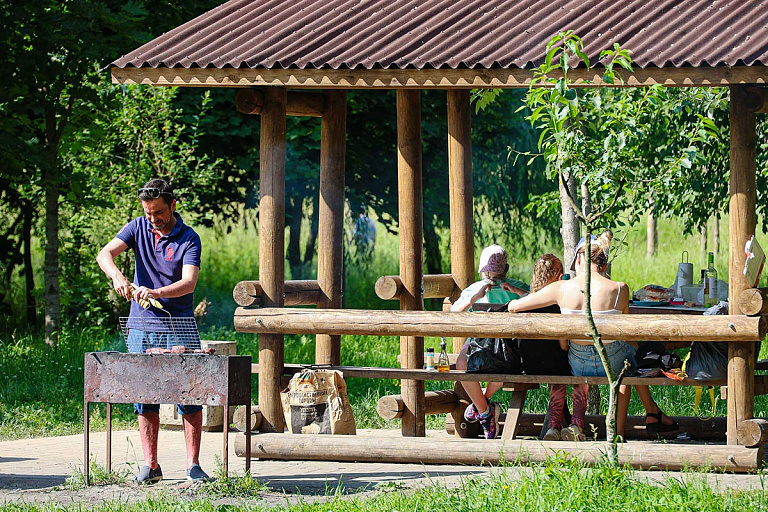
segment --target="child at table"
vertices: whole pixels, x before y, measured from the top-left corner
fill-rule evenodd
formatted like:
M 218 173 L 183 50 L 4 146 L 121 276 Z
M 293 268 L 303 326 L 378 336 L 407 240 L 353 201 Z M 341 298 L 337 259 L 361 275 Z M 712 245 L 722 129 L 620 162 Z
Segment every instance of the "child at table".
M 561 340 L 520 339 L 519 348 L 524 372 L 528 375 L 571 375 L 571 369 L 568 359 L 568 340 Z M 566 384 L 549 384 L 550 393 L 548 410 L 549 416 L 549 427 L 543 437 L 544 441 L 556 441 L 561 440 L 561 428 L 569 425 L 563 423 L 567 388 Z M 556 256 L 548 253 L 541 256 L 536 260 L 530 287 L 531 293 L 535 293 L 553 282 L 561 280 L 563 273 L 562 261 Z M 555 304 L 528 312 L 560 314 L 560 308 Z
M 479 303 L 504 304 L 528 293 L 529 289 L 528 285 L 521 281 L 511 279 L 506 276 L 509 268 L 506 251 L 498 245 L 494 244 L 482 250 L 478 271 L 481 275 L 482 280 L 474 283 L 465 289 L 458 300 L 452 305 L 451 310 L 461 312 L 471 310 L 474 305 Z M 480 422 L 486 439 L 495 439 L 498 429 L 498 420 L 501 410 L 499 404 L 491 401 L 491 397 L 502 387 L 502 382 L 489 382 L 487 388 L 483 391 L 480 382 L 461 382 L 473 403 L 465 410 L 464 418 L 469 422 Z M 469 345 L 469 339 L 458 355 L 456 369 L 467 370 L 467 352 Z

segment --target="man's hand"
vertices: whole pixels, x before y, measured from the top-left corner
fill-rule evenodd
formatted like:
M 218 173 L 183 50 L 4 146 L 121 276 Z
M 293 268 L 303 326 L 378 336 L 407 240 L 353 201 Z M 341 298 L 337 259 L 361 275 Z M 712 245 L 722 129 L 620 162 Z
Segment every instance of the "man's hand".
M 152 289 L 142 286 L 135 289 L 133 293 L 133 298 L 137 300 L 137 302 L 140 300 L 147 300 L 150 296 L 155 297 L 159 296 L 157 290 Z
M 131 300 L 131 294 L 132 284 L 125 277 L 121 272 L 117 271 L 112 278 L 113 286 L 117 294 L 129 301 Z

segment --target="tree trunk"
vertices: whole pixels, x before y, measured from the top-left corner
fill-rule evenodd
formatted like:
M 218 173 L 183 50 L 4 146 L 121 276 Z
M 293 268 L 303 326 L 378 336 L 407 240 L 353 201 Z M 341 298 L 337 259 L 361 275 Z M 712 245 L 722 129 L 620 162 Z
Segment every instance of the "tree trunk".
M 301 226 L 303 213 L 302 210 L 302 200 L 298 197 L 292 197 L 290 201 L 286 201 L 286 223 L 289 228 L 289 241 L 287 249 L 287 256 L 291 272 L 291 276 L 293 280 L 302 279 L 302 264 L 300 246 Z
M 600 387 L 592 385 L 589 388 L 588 392 L 587 409 L 586 408 L 587 414 L 596 415 L 601 415 L 601 398 Z
M 589 215 L 592 210 L 592 206 L 591 195 L 587 186 L 586 183 L 581 183 L 581 201 L 582 213 L 585 217 Z
M 316 243 L 318 234 L 319 210 L 316 195 L 309 196 L 312 210 L 310 218 L 310 227 L 309 231 L 303 259 L 303 263 L 308 266 L 312 261 L 316 253 Z
M 652 209 L 648 211 L 647 224 L 647 245 L 646 256 L 651 257 L 655 255 L 656 251 L 657 243 L 658 239 L 657 222 L 654 211 Z
M 56 148 L 49 148 L 49 163 L 45 175 L 46 237 L 44 259 L 45 309 L 45 340 L 48 345 L 54 346 L 58 338 L 58 333 L 60 326 L 60 303 L 59 262 L 59 222 L 59 186 L 56 179 L 57 169 Z
M 703 260 L 706 262 L 707 258 L 707 226 L 708 225 L 704 224 L 701 229 L 700 247 Z
M 32 265 L 31 248 L 31 237 L 34 211 L 31 201 L 25 201 L 23 206 L 24 214 L 22 234 L 24 255 L 23 259 L 26 290 L 26 312 L 27 324 L 32 327 L 37 327 L 36 302 L 34 294 L 34 270 Z
M 568 200 L 562 184 L 558 179 L 559 184 L 562 222 L 561 235 L 563 242 L 564 252 L 563 259 L 564 271 L 574 277 L 575 273 L 568 268 L 569 265 L 574 255 L 576 246 L 580 236 L 579 222 Z M 568 187 L 572 197 L 576 197 L 576 179 L 570 176 L 567 181 Z

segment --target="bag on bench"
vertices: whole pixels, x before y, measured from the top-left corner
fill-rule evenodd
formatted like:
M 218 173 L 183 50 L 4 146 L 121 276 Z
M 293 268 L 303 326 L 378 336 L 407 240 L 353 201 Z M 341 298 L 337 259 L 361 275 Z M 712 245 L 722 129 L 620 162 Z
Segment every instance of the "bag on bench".
M 522 374 L 522 362 L 518 348 L 516 339 L 506 338 L 470 338 L 467 354 L 467 372 L 481 373 Z

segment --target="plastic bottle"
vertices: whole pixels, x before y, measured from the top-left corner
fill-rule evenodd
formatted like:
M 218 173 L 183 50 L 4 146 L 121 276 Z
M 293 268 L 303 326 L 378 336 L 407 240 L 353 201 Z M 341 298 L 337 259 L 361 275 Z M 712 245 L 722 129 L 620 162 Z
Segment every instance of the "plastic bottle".
M 426 349 L 427 350 L 425 362 L 426 370 L 430 371 L 434 371 L 437 369 L 435 365 L 435 355 L 433 346 Z
M 446 350 L 446 343 L 445 338 L 441 338 L 441 352 L 438 359 L 437 364 L 437 372 L 450 372 L 450 365 L 448 356 Z

